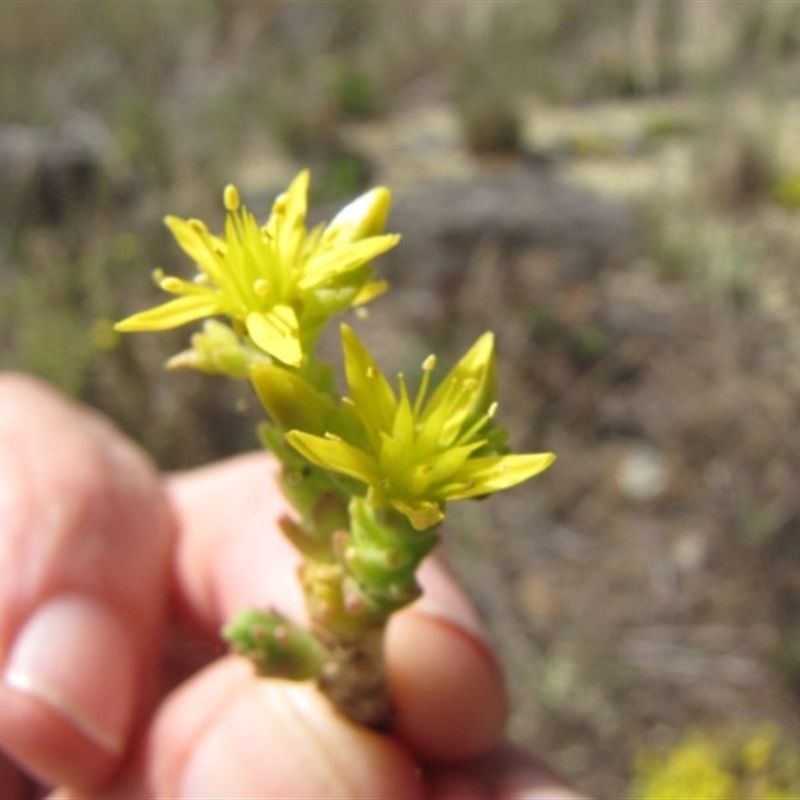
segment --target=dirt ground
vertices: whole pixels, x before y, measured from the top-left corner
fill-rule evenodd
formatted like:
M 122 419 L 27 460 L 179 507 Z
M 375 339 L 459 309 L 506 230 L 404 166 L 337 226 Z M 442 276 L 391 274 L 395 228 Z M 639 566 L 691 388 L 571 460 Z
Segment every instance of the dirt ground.
M 484 503 L 453 505 L 443 549 L 484 614 L 509 676 L 513 710 L 511 735 L 551 760 L 595 798 L 624 797 L 634 757 L 645 747 L 666 748 L 690 728 L 776 720 L 791 736 L 800 736 L 800 331 L 800 229 L 795 212 L 778 206 L 761 187 L 747 126 L 720 119 L 727 136 L 698 143 L 696 109 L 673 101 L 636 100 L 558 110 L 533 101 L 522 130 L 525 156 L 478 158 L 466 152 L 453 110 L 417 95 L 385 121 L 346 124 L 340 135 L 371 164 L 373 182 L 385 182 L 397 195 L 390 226 L 404 236 L 401 246 L 383 265 L 395 289 L 358 328 L 387 364 L 412 373 L 431 349 L 445 361 L 487 328 L 497 331 L 502 420 L 518 449 L 557 452 L 557 464 L 535 481 Z M 155 256 L 168 248 L 159 220 L 166 212 L 216 221 L 206 214 L 214 174 L 160 189 L 144 171 L 117 196 L 100 198 L 109 208 L 72 228 L 41 219 L 20 223 L 0 199 L 0 234 L 11 255 L 1 263 L 1 366 L 21 366 L 56 380 L 67 367 L 81 367 L 61 384 L 103 409 L 144 442 L 165 467 L 184 466 L 252 444 L 254 414 L 231 410 L 243 397 L 199 376 L 161 375 L 160 363 L 185 343 L 185 331 L 171 338 L 147 337 L 74 357 L 65 349 L 85 335 L 88 312 L 121 315 L 140 307 Z M 259 216 L 299 165 L 258 136 L 231 151 L 224 170 Z M 775 120 L 776 145 L 798 165 L 797 108 L 789 103 Z M 183 96 L 215 86 L 183 73 Z M 176 120 L 192 106 L 177 90 L 168 107 Z M 20 266 L 31 262 L 49 270 L 26 276 Z M 78 320 L 58 316 L 69 305 L 82 309 Z M 65 264 L 73 269 L 75 286 L 64 283 Z M 763 118 L 743 100 L 744 116 Z M 157 132 L 161 117 L 143 118 Z
M 350 2 L 278 0 L 154 0 L 143 2 L 0 2 L 0 367 L 35 373 L 112 417 L 166 469 L 188 467 L 256 446 L 253 426 L 260 416 L 247 390 L 196 374 L 163 374 L 163 361 L 185 346 L 188 332 L 116 339 L 110 323 L 156 300 L 149 270 L 188 275 L 190 267 L 161 224 L 164 214 L 202 218 L 219 231 L 221 186 L 234 181 L 253 212 L 263 219 L 276 192 L 304 165 L 338 198 L 343 184 L 319 154 L 336 146 L 345 184 L 386 183 L 396 196 L 389 227 L 403 235 L 402 245 L 379 265 L 394 287 L 357 326 L 387 369 L 413 375 L 431 350 L 444 366 L 486 328 L 497 331 L 500 412 L 516 450 L 555 451 L 556 465 L 533 481 L 486 501 L 452 505 L 442 548 L 484 616 L 510 681 L 512 736 L 556 765 L 591 797 L 625 798 L 635 758 L 646 748 L 667 749 L 693 728 L 752 727 L 771 719 L 800 742 L 800 100 L 800 3 L 609 0 Z M 519 155 L 478 157 L 465 146 L 470 132 L 494 132 L 508 109 L 520 110 Z M 784 179 L 789 203 L 775 202 L 777 180 Z M 466 99 L 479 111 L 469 123 Z
M 557 464 L 532 484 L 487 502 L 454 508 L 445 548 L 485 615 L 508 669 L 514 706 L 512 734 L 547 755 L 594 797 L 623 796 L 635 753 L 673 743 L 690 728 L 778 721 L 790 735 L 800 733 L 800 655 L 796 622 L 800 601 L 798 367 L 797 223 L 792 214 L 768 204 L 742 206 L 725 217 L 755 255 L 746 280 L 709 281 L 707 273 L 676 276 L 660 264 L 638 196 L 625 193 L 623 167 L 608 192 L 594 180 L 605 166 L 600 158 L 542 168 L 489 161 L 468 174 L 469 188 L 400 192 L 396 217 L 415 276 L 404 276 L 401 263 L 389 265 L 398 304 L 363 325 L 397 363 L 422 357 L 426 344 L 458 348 L 487 326 L 498 332 L 501 412 L 519 448 L 556 451 Z M 439 236 L 439 269 L 418 279 L 413 239 Z M 437 204 L 450 209 L 436 235 L 424 229 Z M 457 170 L 444 167 L 439 177 L 448 185 Z M 595 107 L 585 123 L 603 117 Z M 496 187 L 505 202 L 492 203 Z M 529 196 L 546 198 L 538 208 Z
M 635 757 L 644 748 L 667 748 L 691 728 L 778 721 L 789 735 L 800 735 L 800 536 L 800 436 L 797 423 L 800 410 L 800 239 L 795 215 L 764 198 L 738 200 L 715 217 L 693 217 L 694 199 L 712 183 L 732 179 L 729 162 L 709 160 L 681 133 L 651 144 L 642 137 L 646 122 L 666 109 L 636 104 L 571 110 L 567 119 L 537 108 L 527 132 L 527 158 L 475 158 L 464 151 L 452 113 L 425 103 L 387 122 L 355 124 L 344 133 L 374 165 L 374 181 L 389 184 L 396 196 L 389 227 L 404 235 L 400 247 L 380 265 L 394 288 L 358 326 L 383 363 L 413 374 L 429 351 L 446 363 L 486 328 L 498 333 L 500 416 L 518 449 L 557 452 L 557 464 L 534 481 L 483 503 L 453 505 L 443 547 L 486 618 L 509 677 L 513 710 L 511 734 L 556 764 L 592 797 L 624 797 Z M 120 395 L 111 363 L 94 373 L 90 397 L 149 441 L 164 465 L 192 464 L 202 452 L 223 454 L 235 443 L 251 443 L 254 414 L 230 411 L 242 397 L 196 376 L 160 374 L 158 364 L 185 341 L 179 334 L 171 341 L 143 336 L 121 369 L 137 373 L 145 394 Z M 291 175 L 294 166 L 261 150 L 242 152 L 231 172 L 254 211 Z M 195 214 L 188 196 L 174 213 Z M 575 130 L 582 135 L 581 153 L 574 153 Z M 149 261 L 139 252 L 136 270 Z

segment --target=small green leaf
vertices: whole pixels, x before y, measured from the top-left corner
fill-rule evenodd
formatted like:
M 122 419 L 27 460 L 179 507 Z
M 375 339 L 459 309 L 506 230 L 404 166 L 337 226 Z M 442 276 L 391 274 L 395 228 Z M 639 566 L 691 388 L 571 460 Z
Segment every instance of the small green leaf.
M 223 627 L 221 634 L 236 653 L 251 659 L 259 676 L 276 677 L 297 681 L 309 680 L 318 677 L 326 657 L 325 649 L 311 632 L 294 623 L 277 611 L 242 610 L 234 619 Z

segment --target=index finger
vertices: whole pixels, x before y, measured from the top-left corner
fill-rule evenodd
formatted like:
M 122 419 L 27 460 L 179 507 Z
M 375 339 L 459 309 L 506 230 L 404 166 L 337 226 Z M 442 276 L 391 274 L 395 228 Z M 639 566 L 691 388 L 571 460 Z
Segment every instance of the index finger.
M 171 527 L 167 505 L 153 467 L 140 451 L 97 414 L 73 404 L 36 380 L 20 376 L 0 376 L 0 575 L 0 668 L 0 745 L 28 771 L 49 782 L 93 783 L 104 778 L 120 763 L 153 679 L 162 615 Z

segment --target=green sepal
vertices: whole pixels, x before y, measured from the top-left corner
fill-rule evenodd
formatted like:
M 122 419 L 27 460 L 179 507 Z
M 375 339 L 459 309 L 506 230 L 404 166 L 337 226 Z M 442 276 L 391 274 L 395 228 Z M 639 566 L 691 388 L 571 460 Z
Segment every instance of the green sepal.
M 329 432 L 340 435 L 350 433 L 353 423 L 347 419 L 348 412 L 343 410 L 329 392 L 319 389 L 298 373 L 270 363 L 254 364 L 250 372 L 250 380 L 263 406 L 276 426 L 284 432 L 295 429 L 321 436 Z M 314 378 L 320 382 L 330 380 L 323 370 L 316 368 Z
M 403 602 L 397 603 L 372 593 L 352 575 L 346 575 L 342 581 L 341 587 L 343 608 L 348 618 L 363 627 L 367 627 L 381 624 L 385 622 L 391 613 L 417 598 L 421 592 L 415 585 L 413 595 L 406 593 Z
M 306 602 L 306 607 L 312 624 L 312 628 L 338 635 L 350 636 L 385 619 L 385 614 L 381 614 L 378 609 L 366 604 L 353 592 L 346 592 L 344 587 L 347 577 L 341 564 L 306 561 L 298 571 Z
M 251 660 L 258 675 L 265 677 L 275 677 L 298 681 L 317 678 L 327 657 L 325 649 L 312 633 L 294 623 L 277 611 L 242 610 L 222 628 L 221 635 L 231 646 L 234 652 Z
M 355 497 L 350 500 L 350 530 L 334 537 L 334 548 L 345 569 L 358 583 L 362 590 L 388 614 L 412 602 L 420 594 L 415 574 L 420 562 L 436 547 L 439 537 L 433 530 L 421 531 L 415 530 L 406 517 L 390 508 L 376 508 L 363 498 Z
M 231 327 L 215 319 L 208 319 L 201 330 L 191 336 L 191 348 L 171 357 L 166 364 L 169 369 L 178 369 L 191 368 L 210 374 L 219 374 L 238 379 L 247 378 L 250 368 L 253 364 L 265 361 L 268 357 L 254 349 Z

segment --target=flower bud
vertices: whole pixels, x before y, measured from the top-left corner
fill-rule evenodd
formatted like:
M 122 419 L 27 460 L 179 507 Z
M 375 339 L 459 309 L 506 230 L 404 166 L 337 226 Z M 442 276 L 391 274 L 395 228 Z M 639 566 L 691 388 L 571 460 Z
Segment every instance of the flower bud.
M 360 196 L 342 209 L 333 219 L 327 227 L 325 233 L 325 242 L 339 244 L 355 241 L 382 233 L 385 227 L 391 203 L 391 193 L 386 187 L 376 187 Z

